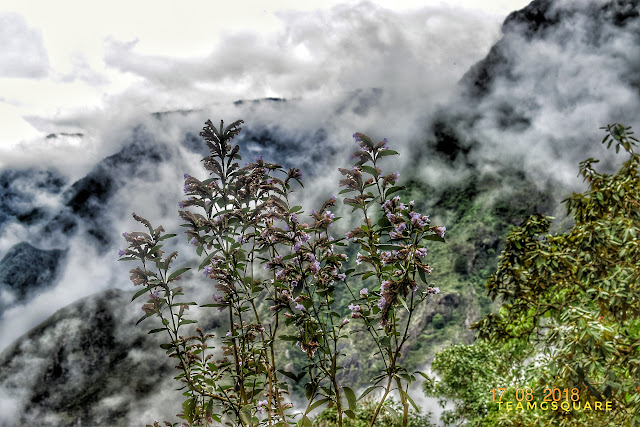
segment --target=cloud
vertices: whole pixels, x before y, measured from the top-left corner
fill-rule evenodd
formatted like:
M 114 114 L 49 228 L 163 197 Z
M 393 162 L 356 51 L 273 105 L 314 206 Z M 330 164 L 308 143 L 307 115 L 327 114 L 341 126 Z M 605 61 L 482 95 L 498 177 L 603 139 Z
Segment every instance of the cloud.
M 419 93 L 434 96 L 438 89 L 451 86 L 457 79 L 488 47 L 495 37 L 496 18 L 469 12 L 439 8 L 426 8 L 408 12 L 397 12 L 364 2 L 354 6 L 338 5 L 329 10 L 310 12 L 277 12 L 285 30 L 265 35 L 242 32 L 228 32 L 209 54 L 203 57 L 179 58 L 138 53 L 136 49 L 137 42 L 109 41 L 104 63 L 122 72 L 131 73 L 142 78 L 147 91 L 171 93 L 175 102 L 183 108 L 193 99 L 204 101 L 211 95 L 226 95 L 226 100 L 279 96 L 288 98 L 350 91 L 354 88 L 379 87 L 399 90 L 398 96 L 419 94 L 409 92 L 417 89 Z
M 39 30 L 29 27 L 24 17 L 18 14 L 5 12 L 0 14 L 0 44 L 3 48 L 0 52 L 0 77 L 43 78 L 49 74 L 49 59 L 43 41 L 42 35 Z
M 522 11 L 512 14 L 503 28 L 504 36 L 492 49 L 490 54 L 466 75 L 456 97 L 440 112 L 453 130 L 459 144 L 470 152 L 460 162 L 460 168 L 449 168 L 449 175 L 465 175 L 471 165 L 485 174 L 498 176 L 505 167 L 517 168 L 542 188 L 549 183 L 563 194 L 582 189 L 581 179 L 576 177 L 579 162 L 589 157 L 603 159 L 602 167 L 610 172 L 620 160 L 611 150 L 607 151 L 600 143 L 604 133 L 598 128 L 609 123 L 618 122 L 637 127 L 640 110 L 640 82 L 636 77 L 640 68 L 640 48 L 636 42 L 640 24 L 637 5 L 610 3 L 604 6 L 602 1 L 580 2 L 551 2 L 538 0 Z M 423 139 L 434 141 L 433 136 Z

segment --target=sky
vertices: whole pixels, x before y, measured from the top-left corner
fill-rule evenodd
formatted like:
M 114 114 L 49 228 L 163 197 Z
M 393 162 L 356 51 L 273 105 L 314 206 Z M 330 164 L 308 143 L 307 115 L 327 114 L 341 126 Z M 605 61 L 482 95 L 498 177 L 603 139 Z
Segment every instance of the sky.
M 405 33 L 418 37 L 419 27 L 446 32 L 448 23 L 443 14 L 459 15 L 467 23 L 466 34 L 481 33 L 480 57 L 499 36 L 500 23 L 509 12 L 524 6 L 529 2 L 520 0 L 477 1 L 473 0 L 435 1 L 389 0 L 367 3 L 343 3 L 335 0 L 302 2 L 290 0 L 213 2 L 200 0 L 181 4 L 165 1 L 108 2 L 3 0 L 0 4 L 0 113 L 3 124 L 0 130 L 0 147 L 6 148 L 27 143 L 53 132 L 87 132 L 78 123 L 68 124 L 69 117 L 103 114 L 124 97 L 140 108 L 161 110 L 198 107 L 206 94 L 216 99 L 301 96 L 313 89 L 307 82 L 298 84 L 286 70 L 312 67 L 317 54 L 329 46 L 317 43 L 317 34 L 305 33 L 301 20 L 313 27 L 315 18 L 339 20 L 358 4 L 365 10 L 377 10 L 381 14 L 391 13 L 392 19 L 406 20 L 414 10 L 434 10 L 431 21 L 411 22 Z M 259 44 L 271 58 L 265 58 L 255 51 L 257 64 L 272 60 L 269 72 L 284 73 L 285 79 L 247 78 L 248 65 L 237 64 L 229 73 L 216 74 L 217 60 L 250 62 L 252 58 L 233 58 L 233 50 Z M 452 63 L 468 54 L 467 49 L 455 48 L 449 53 Z M 391 32 L 394 22 L 382 23 Z M 458 38 L 459 34 L 450 33 L 451 40 Z

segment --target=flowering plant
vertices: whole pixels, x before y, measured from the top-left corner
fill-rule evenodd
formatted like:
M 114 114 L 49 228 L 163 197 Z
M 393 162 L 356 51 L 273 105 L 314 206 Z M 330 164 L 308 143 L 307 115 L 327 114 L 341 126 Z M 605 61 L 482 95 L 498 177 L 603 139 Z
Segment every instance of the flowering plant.
M 354 418 L 357 401 L 379 387 L 384 390 L 371 422 L 372 426 L 390 392 L 397 388 L 404 408 L 403 425 L 407 423 L 409 403 L 416 407 L 408 393 L 408 386 L 416 377 L 398 364 L 403 346 L 409 337 L 409 324 L 418 304 L 440 291 L 426 283 L 431 267 L 423 261 L 428 251 L 423 245 L 428 240 L 444 241 L 445 227 L 429 227 L 429 218 L 414 211 L 414 201 L 405 206 L 397 195 L 398 172 L 384 176 L 378 165 L 380 158 L 398 153 L 387 148 L 387 139 L 375 144 L 364 133 L 353 134 L 361 149 L 352 154 L 357 161 L 352 169 L 339 169 L 345 178 L 339 183 L 346 188 L 339 193 L 356 193 L 354 197 L 345 198 L 343 203 L 363 212 L 363 224 L 337 239 L 329 231 L 338 218 L 331 210 L 337 203 L 336 195 L 324 202 L 318 211 L 311 210 L 309 223 L 301 222 L 302 207 L 289 205 L 294 181 L 302 186 L 300 170 L 264 161 L 261 157 L 240 167 L 239 146 L 228 144 L 240 131 L 241 119 L 224 128 L 222 120 L 218 129 L 208 120 L 201 133 L 211 153 L 202 160 L 211 177 L 204 180 L 185 174 L 184 192 L 188 197 L 179 204 L 187 237 L 202 260 L 198 267 L 217 289 L 210 302 L 198 306 L 221 310 L 228 323 L 228 333 L 216 340 L 222 351 L 221 357 L 214 358 L 213 335 L 199 328 L 189 338 L 179 334 L 182 327 L 197 322 L 188 318 L 189 307 L 197 303 L 177 301 L 184 291 L 175 284 L 191 267 L 185 267 L 169 272 L 177 251 L 163 258 L 163 241 L 176 235 L 164 233 L 163 227 L 153 228 L 150 222 L 134 213 L 132 218 L 146 226 L 149 232 L 123 233 L 129 248 L 120 251 L 121 260 L 140 260 L 143 266 L 131 270 L 131 282 L 144 287 L 132 297 L 150 296 L 139 323 L 152 315 L 159 317 L 163 327 L 154 329 L 150 333 L 167 331 L 171 342 L 161 345 L 171 357 L 179 360 L 177 377 L 186 387 L 182 418 L 192 425 L 209 425 L 226 421 L 242 425 L 288 425 L 299 416 L 298 425 L 311 426 L 309 412 L 324 405 L 337 408 L 338 424 L 342 426 L 343 414 Z M 349 343 L 350 319 L 362 322 L 384 363 L 384 370 L 358 398 L 351 388 L 341 383 L 340 349 Z M 294 373 L 284 369 L 275 349 L 290 342 L 307 354 L 306 363 Z M 303 385 L 308 403 L 303 412 L 293 413 L 286 396 L 290 387 L 285 378 Z M 347 268 L 348 257 L 343 249 L 351 242 L 359 247 L 355 268 Z M 337 293 L 351 295 L 350 318 L 338 303 Z M 371 291 L 361 285 L 371 281 Z M 156 266 L 155 272 L 148 269 L 150 263 Z

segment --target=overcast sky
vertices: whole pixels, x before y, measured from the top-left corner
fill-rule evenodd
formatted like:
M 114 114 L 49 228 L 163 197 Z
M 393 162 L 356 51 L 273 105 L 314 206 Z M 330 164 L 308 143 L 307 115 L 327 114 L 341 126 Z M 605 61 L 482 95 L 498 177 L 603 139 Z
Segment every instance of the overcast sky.
M 111 1 L 105 2 L 4 0 L 0 5 L 0 114 L 3 124 L 0 128 L 0 145 L 5 148 L 57 131 L 82 131 L 87 129 L 61 128 L 60 123 L 77 115 L 100 115 L 124 97 L 144 110 L 157 110 L 198 107 L 203 98 L 193 97 L 193 92 L 206 93 L 219 100 L 270 96 L 283 97 L 300 97 L 314 88 L 287 73 L 287 69 L 299 69 L 312 66 L 320 50 L 326 50 L 313 35 L 304 31 L 304 19 L 313 27 L 317 17 L 329 20 L 353 13 L 358 2 L 348 3 L 330 0 L 304 2 L 292 0 L 262 1 L 193 1 L 182 3 L 163 1 Z M 438 31 L 440 38 L 449 31 L 451 40 L 459 40 L 461 30 L 468 34 L 479 34 L 476 60 L 484 55 L 492 43 L 500 37 L 499 26 L 508 13 L 526 5 L 528 0 L 496 0 L 479 2 L 475 0 L 385 0 L 372 2 L 365 8 L 395 18 L 397 22 L 388 22 L 389 31 L 395 31 L 407 19 L 405 32 L 420 37 Z M 247 78 L 248 61 L 265 62 L 260 56 L 234 58 L 232 51 L 246 51 L 248 46 L 259 46 L 261 52 L 271 60 L 267 75 L 282 74 L 283 80 Z M 470 53 L 464 48 L 453 45 L 448 58 L 430 58 L 436 62 L 447 60 L 463 64 Z M 467 28 L 451 27 L 442 13 L 459 14 Z M 218 75 L 216 61 L 244 62 Z M 408 19 L 414 12 L 433 10 L 432 19 L 417 21 Z M 324 41 L 331 40 L 331 28 Z

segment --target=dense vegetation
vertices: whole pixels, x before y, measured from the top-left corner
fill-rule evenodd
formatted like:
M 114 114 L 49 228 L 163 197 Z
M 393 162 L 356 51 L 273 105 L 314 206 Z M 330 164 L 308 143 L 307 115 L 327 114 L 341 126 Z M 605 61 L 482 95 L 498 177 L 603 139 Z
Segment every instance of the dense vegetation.
M 445 412 L 443 419 L 447 424 L 491 425 L 637 425 L 640 421 L 640 394 L 638 390 L 640 330 L 640 176 L 638 169 L 640 158 L 633 150 L 636 140 L 629 128 L 616 124 L 605 127 L 607 134 L 603 141 L 630 156 L 614 175 L 598 173 L 592 165 L 598 161 L 590 158 L 580 164 L 580 172 L 590 187 L 582 194 L 574 194 L 564 201 L 574 223 L 565 233 L 548 234 L 552 218 L 534 214 L 522 225 L 509 233 L 495 273 L 487 281 L 488 294 L 503 303 L 498 312 L 489 314 L 473 325 L 481 338 L 472 345 L 457 345 L 438 353 L 432 367 L 443 378 L 434 384 L 425 384 L 426 393 L 455 401 L 455 409 Z

